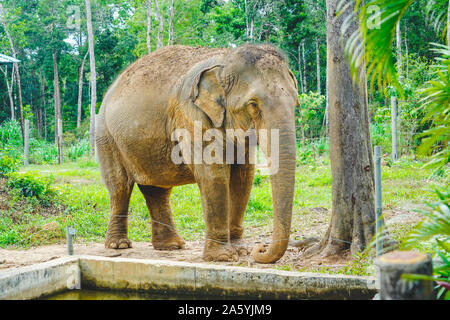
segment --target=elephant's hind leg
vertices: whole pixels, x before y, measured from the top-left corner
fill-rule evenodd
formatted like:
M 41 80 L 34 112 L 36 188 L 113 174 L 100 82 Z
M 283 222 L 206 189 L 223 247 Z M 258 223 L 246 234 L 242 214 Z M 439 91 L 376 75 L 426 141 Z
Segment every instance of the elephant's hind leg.
M 114 191 L 110 191 L 110 216 L 105 242 L 105 247 L 113 249 L 122 249 L 131 248 L 132 244 L 127 235 L 128 227 L 128 212 L 129 202 L 134 183 L 132 182 L 122 182 L 115 186 Z
M 100 169 L 103 180 L 109 192 L 110 200 L 110 216 L 105 241 L 105 247 L 112 249 L 122 249 L 131 248 L 132 244 L 127 235 L 128 227 L 128 210 L 130 198 L 133 189 L 134 181 L 128 176 L 126 171 L 119 160 L 117 151 L 112 141 L 106 135 L 97 137 L 97 147 Z
M 171 250 L 184 249 L 185 244 L 183 240 L 179 235 L 176 230 L 170 206 L 170 197 L 171 189 L 168 189 L 150 186 L 138 185 L 146 201 L 152 220 L 152 241 L 153 247 L 157 250 Z

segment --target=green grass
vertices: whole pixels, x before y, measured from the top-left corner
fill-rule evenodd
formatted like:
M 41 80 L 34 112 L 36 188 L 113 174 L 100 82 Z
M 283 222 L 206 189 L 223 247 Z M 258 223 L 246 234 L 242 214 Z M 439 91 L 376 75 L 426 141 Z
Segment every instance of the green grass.
M 22 247 L 55 242 L 63 238 L 65 228 L 69 223 L 76 228 L 78 236 L 87 241 L 103 241 L 107 226 L 109 213 L 109 195 L 102 183 L 97 165 L 93 160 L 82 159 L 78 161 L 61 165 L 32 165 L 19 171 L 39 171 L 42 176 L 55 176 L 55 182 L 52 187 L 57 195 L 58 214 L 53 213 L 45 214 L 42 203 L 35 199 L 25 199 L 18 194 L 8 198 L 9 203 L 0 206 L 0 247 L 17 246 Z M 433 191 L 433 186 L 448 186 L 448 177 L 432 177 L 432 171 L 422 168 L 422 163 L 410 160 L 404 160 L 391 167 L 383 166 L 383 199 L 385 208 L 413 207 L 427 201 L 434 202 L 436 196 Z M 314 163 L 299 165 L 297 169 L 294 208 L 293 231 L 300 231 L 309 226 L 319 223 L 328 223 L 326 216 L 318 217 L 310 208 L 331 208 L 331 176 L 329 162 L 326 158 L 318 158 Z M 171 204 L 175 222 L 178 230 L 184 239 L 189 240 L 203 239 L 205 230 L 200 195 L 197 185 L 187 185 L 174 188 L 171 197 Z M 272 205 L 270 181 L 268 177 L 257 174 L 245 217 L 245 226 L 250 235 L 270 233 L 272 226 Z M 130 200 L 129 236 L 132 241 L 151 241 L 150 217 L 143 197 L 136 187 Z M 404 238 L 413 225 L 407 225 L 393 231 L 395 238 Z M 45 231 L 41 233 L 41 227 L 53 221 L 59 226 L 53 233 Z M 12 193 L 4 189 L 4 194 Z

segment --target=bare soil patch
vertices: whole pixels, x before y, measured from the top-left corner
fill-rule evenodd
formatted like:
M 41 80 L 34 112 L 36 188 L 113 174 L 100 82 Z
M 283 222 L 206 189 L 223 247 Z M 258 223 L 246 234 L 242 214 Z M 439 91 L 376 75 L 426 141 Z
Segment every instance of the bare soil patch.
M 202 259 L 203 245 L 203 241 L 186 241 L 186 249 L 173 251 L 163 251 L 155 250 L 150 242 L 133 242 L 133 248 L 120 250 L 106 249 L 103 243 L 74 243 L 74 254 L 79 255 L 87 255 L 109 257 L 162 260 L 204 263 Z M 40 263 L 67 256 L 67 249 L 66 244 L 51 245 L 19 250 L 7 249 L 0 249 L 0 270 Z M 255 243 L 254 239 L 246 239 L 239 243 L 239 247 L 245 247 L 248 249 L 243 251 L 238 262 L 229 262 L 211 263 L 215 264 L 263 268 L 270 268 L 286 266 L 298 266 L 299 249 L 295 248 L 289 248 L 284 257 L 274 264 L 267 265 L 255 263 L 248 252 L 250 252 Z M 343 260 L 341 266 L 347 261 Z

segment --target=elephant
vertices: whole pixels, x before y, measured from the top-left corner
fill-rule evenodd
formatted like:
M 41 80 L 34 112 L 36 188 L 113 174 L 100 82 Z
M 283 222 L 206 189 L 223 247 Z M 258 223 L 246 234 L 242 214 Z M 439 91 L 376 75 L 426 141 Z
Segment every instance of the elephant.
M 289 68 L 287 59 L 283 52 L 269 44 L 248 44 L 229 49 L 193 47 L 178 45 L 161 48 L 137 60 L 122 72 L 107 91 L 97 116 L 95 131 L 96 147 L 101 177 L 109 193 L 110 205 L 110 215 L 105 240 L 105 247 L 115 249 L 131 248 L 132 244 L 128 238 L 128 208 L 133 186 L 137 184 L 144 197 L 150 213 L 152 230 L 152 246 L 158 250 L 184 249 L 185 243 L 175 228 L 169 200 L 172 187 L 197 183 L 200 193 L 206 228 L 206 236 L 202 258 L 206 261 L 239 261 L 239 255 L 234 244 L 242 238 L 244 217 L 254 180 L 255 164 L 249 161 L 249 146 L 246 150 L 245 161 L 239 163 L 173 162 L 173 149 L 181 142 L 174 139 L 173 131 L 182 128 L 193 133 L 195 123 L 201 123 L 201 130 L 215 129 L 227 135 L 228 130 L 240 129 L 244 131 L 261 129 L 278 130 L 279 142 L 278 170 L 270 176 L 273 204 L 273 238 L 269 246 L 260 244 L 253 249 L 251 254 L 257 263 L 275 263 L 285 254 L 289 241 L 294 191 L 296 159 L 295 107 L 299 105 L 297 80 Z M 227 142 L 233 144 L 249 144 L 246 136 L 244 141 L 236 139 Z M 263 152 L 270 157 L 270 140 Z M 261 142 L 258 135 L 257 144 Z

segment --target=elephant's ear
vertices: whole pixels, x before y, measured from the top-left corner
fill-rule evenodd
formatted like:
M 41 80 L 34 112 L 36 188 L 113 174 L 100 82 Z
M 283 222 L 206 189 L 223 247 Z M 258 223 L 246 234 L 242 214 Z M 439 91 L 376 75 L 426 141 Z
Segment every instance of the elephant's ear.
M 208 61 L 194 67 L 189 73 L 183 85 L 182 95 L 186 97 L 188 94 L 188 98 L 210 118 L 215 127 L 221 127 L 225 116 L 225 92 L 221 84 L 220 77 L 220 72 L 223 66 L 213 61 Z
M 298 91 L 298 82 L 295 76 L 292 72 L 292 71 L 289 70 L 289 74 L 293 81 L 296 89 L 297 89 L 297 93 Z M 298 95 L 296 101 L 296 106 L 294 107 L 299 107 L 300 105 L 300 101 Z

